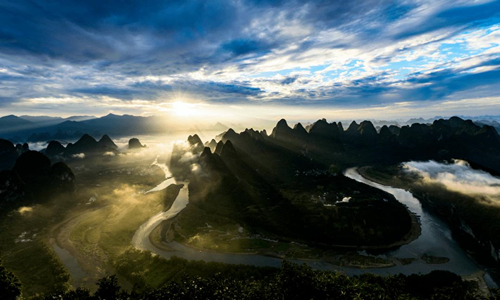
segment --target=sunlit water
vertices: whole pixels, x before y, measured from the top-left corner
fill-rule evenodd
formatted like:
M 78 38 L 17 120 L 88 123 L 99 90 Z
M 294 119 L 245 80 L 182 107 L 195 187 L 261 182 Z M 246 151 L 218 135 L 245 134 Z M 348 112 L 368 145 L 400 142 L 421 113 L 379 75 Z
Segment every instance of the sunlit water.
M 453 238 L 450 228 L 441 220 L 423 210 L 420 201 L 409 192 L 402 189 L 394 188 L 376 183 L 369 180 L 360 175 L 354 167 L 345 171 L 344 175 L 357 181 L 382 190 L 391 194 L 399 201 L 407 206 L 409 210 L 420 218 L 422 233 L 416 240 L 393 251 L 387 254 L 402 258 L 418 258 L 425 254 L 440 257 L 446 257 L 450 259 L 448 263 L 436 265 L 427 264 L 420 260 L 418 260 L 406 266 L 398 267 L 403 270 L 405 274 L 409 271 L 416 273 L 427 273 L 435 269 L 446 270 L 462 275 L 467 275 L 479 270 L 479 268 Z M 496 285 L 487 273 L 485 279 L 488 285 L 492 286 Z
M 340 271 L 348 275 L 359 275 L 366 272 L 382 275 L 388 275 L 401 273 L 406 275 L 418 273 L 425 274 L 435 270 L 447 270 L 462 275 L 469 275 L 481 270 L 467 255 L 453 239 L 449 227 L 443 222 L 424 211 L 419 201 L 409 192 L 404 190 L 381 185 L 368 180 L 360 175 L 355 168 L 345 170 L 345 176 L 360 182 L 390 193 L 399 201 L 406 205 L 408 209 L 419 217 L 422 225 L 422 234 L 414 241 L 395 250 L 387 252 L 378 256 L 386 258 L 396 257 L 401 258 L 417 258 L 413 263 L 406 265 L 398 264 L 394 267 L 365 269 L 338 267 L 323 261 L 311 261 L 291 260 L 297 263 L 304 263 L 316 269 L 323 270 Z M 173 251 L 158 249 L 149 241 L 149 236 L 153 229 L 163 221 L 175 217 L 187 204 L 189 199 L 188 190 L 187 182 L 169 211 L 159 213 L 151 218 L 138 229 L 133 238 L 132 244 L 137 248 L 150 251 L 165 258 L 175 256 L 192 260 L 201 260 L 209 262 L 220 262 L 232 264 L 245 264 L 249 265 L 279 267 L 282 260 L 278 258 L 251 254 L 230 254 L 196 250 L 175 242 L 168 243 L 168 247 Z M 428 264 L 419 259 L 424 254 L 440 257 L 448 257 L 450 261 L 444 264 Z M 495 285 L 488 274 L 484 277 L 488 285 L 494 287 Z M 175 180 L 171 178 L 168 185 L 164 182 L 160 184 L 162 188 L 166 188 L 170 183 L 175 183 Z M 166 174 L 170 174 L 167 166 L 163 165 Z M 159 186 L 151 190 L 161 190 Z
M 135 247 L 144 250 L 150 250 L 147 248 L 152 247 L 152 245 L 149 240 L 149 236 L 151 233 L 162 221 L 170 219 L 174 217 L 185 208 L 189 199 L 188 182 L 178 182 L 172 177 L 168 167 L 164 164 L 158 163 L 158 158 L 151 164 L 161 168 L 165 174 L 167 179 L 154 188 L 146 192 L 147 193 L 164 190 L 165 189 L 172 184 L 184 184 L 177 197 L 169 210 L 160 212 L 152 217 L 145 223 L 140 226 L 133 236 L 132 243 Z
M 156 166 L 160 168 L 164 173 L 166 179 L 161 183 L 152 189 L 146 192 L 146 194 L 149 193 L 163 190 L 167 188 L 171 184 L 175 183 L 175 180 L 170 172 L 168 167 L 164 164 L 162 164 L 158 163 L 158 158 L 157 156 L 155 160 L 152 164 L 152 166 Z
M 52 244 L 54 251 L 57 255 L 70 274 L 71 275 L 72 285 L 75 287 L 79 287 L 83 285 L 84 279 L 89 275 L 84 271 L 83 271 L 79 264 L 77 259 L 73 256 L 72 256 L 70 252 L 60 247 L 54 241 Z

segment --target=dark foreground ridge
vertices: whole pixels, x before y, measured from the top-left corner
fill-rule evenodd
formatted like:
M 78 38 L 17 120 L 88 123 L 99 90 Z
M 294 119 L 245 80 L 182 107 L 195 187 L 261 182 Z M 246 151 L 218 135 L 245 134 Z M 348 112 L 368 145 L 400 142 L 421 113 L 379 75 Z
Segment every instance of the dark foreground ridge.
M 343 299 L 347 300 L 356 299 L 452 299 L 456 300 L 469 299 L 486 299 L 474 293 L 474 288 L 455 274 L 444 271 L 435 271 L 427 275 L 416 275 L 406 276 L 402 275 L 385 277 L 369 274 L 365 274 L 358 277 L 348 277 L 338 273 L 323 271 L 316 271 L 305 265 L 300 266 L 285 261 L 279 270 L 260 273 L 254 271 L 246 270 L 248 277 L 236 270 L 238 266 L 225 268 L 220 264 L 211 263 L 203 264 L 191 263 L 180 259 L 176 259 L 178 263 L 182 263 L 188 271 L 186 275 L 159 288 L 154 288 L 136 285 L 132 291 L 128 291 L 121 289 L 115 276 L 103 278 L 98 282 L 98 290 L 94 293 L 80 288 L 73 291 L 46 296 L 42 299 L 78 299 L 82 300 L 93 299 L 202 299 L 253 299 L 257 300 L 292 299 Z M 222 269 L 224 271 L 210 274 L 210 270 Z M 498 299 L 498 294 L 491 299 Z

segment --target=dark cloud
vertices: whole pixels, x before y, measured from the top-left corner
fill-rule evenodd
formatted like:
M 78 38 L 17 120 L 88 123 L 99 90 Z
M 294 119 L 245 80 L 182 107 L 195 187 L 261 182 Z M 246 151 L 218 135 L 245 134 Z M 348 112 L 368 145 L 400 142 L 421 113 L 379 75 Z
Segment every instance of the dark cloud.
M 267 51 L 268 47 L 260 42 L 255 40 L 249 39 L 236 39 L 222 45 L 222 49 L 231 53 L 237 56 L 243 55 L 251 53 L 258 52 L 263 53 Z
M 284 85 L 288 85 L 294 83 L 298 78 L 298 76 L 291 76 L 289 77 L 288 77 L 280 81 L 281 84 Z
M 454 27 L 463 30 L 463 27 L 471 27 L 476 26 L 500 17 L 500 1 L 492 1 L 479 5 L 474 5 L 462 7 L 451 7 L 432 16 L 432 19 L 419 23 L 418 26 L 411 27 L 395 35 L 394 39 L 400 39 L 440 29 Z

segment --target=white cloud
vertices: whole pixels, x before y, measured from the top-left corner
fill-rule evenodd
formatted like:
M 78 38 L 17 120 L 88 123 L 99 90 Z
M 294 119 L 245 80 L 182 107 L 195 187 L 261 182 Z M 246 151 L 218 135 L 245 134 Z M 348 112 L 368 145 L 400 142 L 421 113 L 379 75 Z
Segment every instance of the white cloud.
M 433 184 L 438 183 L 443 185 L 449 190 L 468 195 L 486 197 L 496 204 L 500 204 L 500 178 L 494 176 L 484 171 L 472 169 L 466 161 L 460 160 L 456 160 L 452 163 L 439 163 L 435 161 L 419 162 L 412 161 L 403 164 L 403 166 L 408 172 L 412 172 L 420 175 L 422 179 L 423 183 L 429 183 Z
M 87 156 L 83 153 L 80 153 L 72 155 L 73 158 L 76 158 L 83 159 Z

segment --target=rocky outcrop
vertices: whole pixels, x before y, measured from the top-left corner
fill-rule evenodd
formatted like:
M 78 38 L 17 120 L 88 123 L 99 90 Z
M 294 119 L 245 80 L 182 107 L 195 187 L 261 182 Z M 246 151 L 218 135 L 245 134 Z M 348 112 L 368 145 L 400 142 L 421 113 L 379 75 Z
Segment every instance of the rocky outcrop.
M 221 154 L 223 146 L 224 146 L 224 142 L 223 141 L 219 141 L 217 144 L 215 149 L 214 152 L 215 153 L 219 155 Z
M 215 139 L 213 139 L 209 142 L 205 143 L 205 146 L 210 148 L 212 152 L 215 152 L 217 145 L 217 141 L 216 143 Z
M 136 138 L 131 138 L 128 143 L 128 148 L 129 150 L 140 149 L 145 148 L 146 146 L 141 144 L 141 142 Z
M 223 176 L 227 175 L 229 171 L 219 155 L 212 153 L 208 147 L 205 147 L 201 154 L 199 158 L 199 163 L 205 172 L 213 176 Z M 225 147 L 224 146 L 222 150 L 223 152 Z
M 359 125 L 358 125 L 356 121 L 352 121 L 347 130 L 345 131 L 346 135 L 353 136 L 357 135 L 359 133 L 358 130 Z
M 29 151 L 22 154 L 17 160 L 12 170 L 5 170 L 0 172 L 0 210 L 6 207 L 13 208 L 21 205 L 42 203 L 51 199 L 60 192 L 73 192 L 75 188 L 75 177 L 71 169 L 65 163 L 61 162 L 52 165 L 48 157 L 41 153 L 36 151 Z
M 49 156 L 60 156 L 65 154 L 66 149 L 60 142 L 56 141 L 50 141 L 45 151 L 45 154 Z
M 340 135 L 339 128 L 337 124 L 338 123 L 332 122 L 334 123 L 328 123 L 325 119 L 321 119 L 316 122 L 310 127 L 309 132 L 310 135 L 319 138 L 338 140 Z
M 81 153 L 91 153 L 96 152 L 99 148 L 98 143 L 94 138 L 87 134 L 84 134 L 75 144 L 69 143 L 66 148 L 66 152 L 65 154 L 69 155 Z
M 51 165 L 50 159 L 48 157 L 37 151 L 30 151 L 23 154 L 18 158 L 14 167 L 12 170 L 20 177 L 22 181 L 26 183 L 30 183 L 38 181 L 49 176 Z
M 230 159 L 238 157 L 237 152 L 232 143 L 229 139 L 223 146 L 221 152 L 220 156 L 224 159 L 230 158 Z
M 59 192 L 70 192 L 74 191 L 75 187 L 75 176 L 71 169 L 63 162 L 60 162 L 53 164 L 50 170 L 50 175 L 52 186 L 50 187 Z
M 29 151 L 29 147 L 27 143 L 14 145 L 13 143 L 9 141 L 4 139 L 0 139 L 0 170 L 7 170 L 11 169 L 14 165 L 18 157 L 25 152 Z
M 3 207 L 22 200 L 25 196 L 25 193 L 23 183 L 19 177 L 16 173 L 10 170 L 4 170 L 0 172 L 0 209 Z
M 69 158 L 79 154 L 91 155 L 95 154 L 100 155 L 109 152 L 118 153 L 118 147 L 108 135 L 104 134 L 98 142 L 91 136 L 87 134 L 83 134 L 78 141 L 74 143 L 70 143 L 65 147 L 58 141 L 51 141 L 48 145 L 44 152 L 44 153 L 50 157 L 63 156 Z
M 361 122 L 358 128 L 358 130 L 361 136 L 368 138 L 376 138 L 377 136 L 377 132 L 372 122 L 368 121 L 364 121 L 362 122 Z
M 96 151 L 105 152 L 113 152 L 118 150 L 118 147 L 112 140 L 109 136 L 105 134 L 101 138 L 98 142 L 98 147 L 100 148 Z
M 4 139 L 0 139 L 0 155 L 5 154 L 11 153 L 15 151 L 15 147 L 13 143 L 9 141 Z
M 384 125 L 380 130 L 380 131 L 379 135 L 382 140 L 388 140 L 395 137 L 395 136 L 391 131 L 388 126 Z
M 271 134 L 271 137 L 276 138 L 274 139 L 290 142 L 294 141 L 297 137 L 295 135 L 296 130 L 295 132 L 292 128 L 290 128 L 287 123 L 285 119 L 281 119 L 273 130 Z
M 191 150 L 194 154 L 198 154 L 202 152 L 204 148 L 205 148 L 201 139 L 197 134 L 193 134 L 195 135 L 189 135 L 189 136 L 187 140 L 190 146 L 191 146 Z
M 395 125 L 391 125 L 388 127 L 391 132 L 392 133 L 397 136 L 398 134 L 399 136 L 400 131 L 400 127 L 399 127 Z
M 223 134 L 222 139 L 223 141 L 230 140 L 234 140 L 239 138 L 239 135 L 231 128 Z

